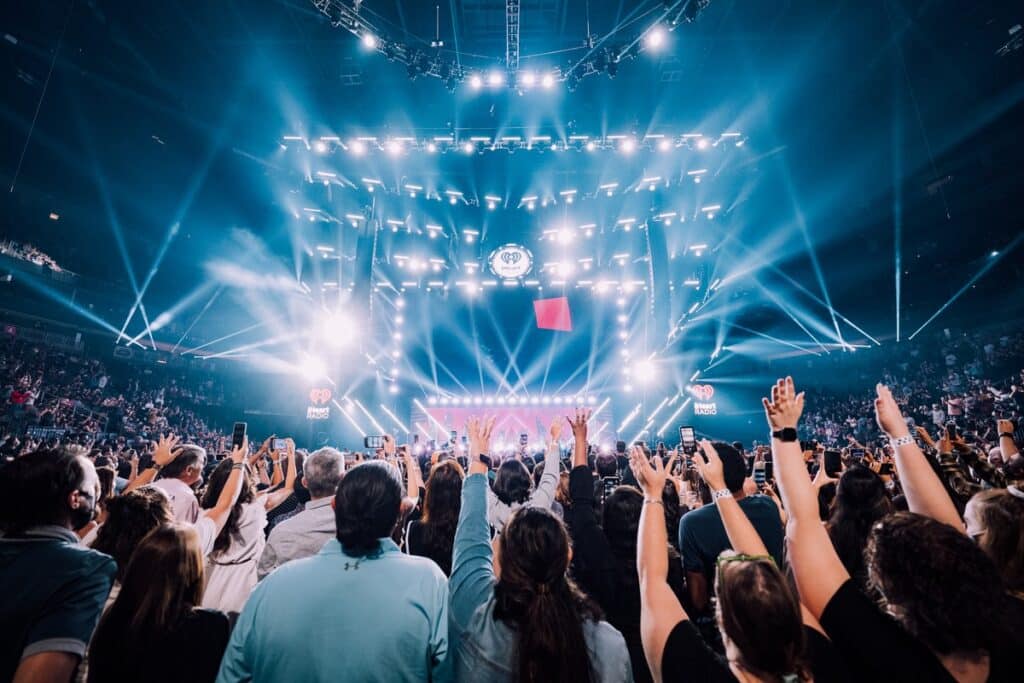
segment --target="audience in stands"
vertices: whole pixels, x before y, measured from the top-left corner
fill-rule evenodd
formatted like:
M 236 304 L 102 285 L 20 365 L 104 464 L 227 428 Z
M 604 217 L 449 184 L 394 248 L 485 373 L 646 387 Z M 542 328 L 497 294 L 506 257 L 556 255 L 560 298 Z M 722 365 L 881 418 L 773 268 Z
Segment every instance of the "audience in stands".
M 1020 454 L 1024 336 L 1016 332 L 988 341 L 978 335 L 941 335 L 933 344 L 873 350 L 823 362 L 848 364 L 852 386 L 885 361 L 874 396 L 837 394 L 820 385 L 804 396 L 788 378 L 773 385 L 764 406 L 772 443 L 745 451 L 742 444 L 703 441 L 690 453 L 637 447 L 622 458 L 590 451 L 586 410 L 568 416 L 574 447 L 563 462 L 558 442 L 564 423 L 554 423 L 542 465 L 524 453 L 489 459 L 493 420 L 470 420 L 466 455 L 417 455 L 388 436 L 382 448 L 346 468 L 344 452 L 325 447 L 304 458 L 289 438 L 227 449 L 225 436 L 198 415 L 223 395 L 215 381 L 112 372 L 100 361 L 7 339 L 0 341 L 0 456 L 0 580 L 9 588 L 0 612 L 0 680 L 400 680 L 1006 681 L 1019 679 L 1014 655 L 1024 643 L 1024 457 Z M 825 472 L 826 446 L 840 450 L 841 471 Z

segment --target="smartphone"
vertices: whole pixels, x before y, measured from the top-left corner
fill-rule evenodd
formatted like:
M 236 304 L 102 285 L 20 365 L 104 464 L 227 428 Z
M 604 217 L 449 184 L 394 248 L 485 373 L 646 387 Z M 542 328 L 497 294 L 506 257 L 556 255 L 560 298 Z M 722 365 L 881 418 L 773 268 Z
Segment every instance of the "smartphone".
M 449 435 L 450 437 L 450 441 L 452 444 L 456 443 L 457 439 L 458 439 L 458 435 L 456 430 L 451 430 Z
M 817 447 L 817 443 L 815 441 L 801 440 L 800 445 L 801 451 L 805 452 L 808 451 L 815 451 Z
M 275 438 L 273 441 L 272 449 L 276 451 L 282 451 L 287 449 L 287 440 L 280 438 Z
M 376 449 L 384 447 L 384 436 L 368 436 L 364 438 L 364 448 L 371 449 Z
M 850 452 L 850 457 L 856 461 L 862 461 L 865 456 L 865 449 L 852 449 Z
M 754 481 L 759 487 L 764 485 L 766 478 L 766 463 L 762 462 L 757 462 L 753 464 L 752 473 L 752 477 Z
M 841 453 L 837 450 L 825 450 L 823 458 L 823 467 L 824 465 L 826 475 L 832 478 L 838 477 L 841 470 Z
M 958 436 L 957 427 L 955 422 L 950 421 L 946 425 L 946 430 L 949 440 L 957 440 Z
M 679 428 L 681 450 L 686 454 L 691 456 L 697 451 L 694 426 L 683 426 Z
M 529 437 L 528 433 L 521 433 L 519 436 L 519 442 L 520 446 L 527 446 L 529 441 Z
M 765 464 L 764 474 L 766 481 L 773 481 L 773 462 L 769 461 L 766 461 Z
M 247 423 L 243 422 L 235 422 L 233 427 L 232 436 L 232 444 L 233 448 L 240 448 L 245 440 L 247 428 Z

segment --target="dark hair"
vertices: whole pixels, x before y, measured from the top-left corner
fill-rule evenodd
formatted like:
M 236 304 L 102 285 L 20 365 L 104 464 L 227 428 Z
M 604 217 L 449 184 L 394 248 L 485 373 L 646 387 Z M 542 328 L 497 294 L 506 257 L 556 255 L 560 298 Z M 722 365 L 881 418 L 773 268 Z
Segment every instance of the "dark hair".
M 1024 591 L 1024 500 L 1012 494 L 1005 489 L 990 489 L 976 493 L 968 503 L 976 511 L 984 533 L 977 539 L 979 547 L 992 559 L 1001 575 L 1007 589 L 1014 591 Z
M 731 492 L 735 493 L 741 490 L 746 476 L 746 462 L 744 456 L 731 445 L 724 442 L 716 442 L 712 444 L 723 462 L 723 475 L 726 486 Z M 699 455 L 695 457 L 703 457 Z
M 166 479 L 179 478 L 189 466 L 198 466 L 199 462 L 207 460 L 207 453 L 202 447 L 191 444 L 181 445 L 181 452 L 169 463 L 160 470 L 160 479 Z
M 114 557 L 118 568 L 117 580 L 123 580 L 131 555 L 143 537 L 157 527 L 173 522 L 173 517 L 167 497 L 162 491 L 154 488 L 143 487 L 112 498 L 106 503 L 107 519 L 100 527 L 91 548 Z
M 521 461 L 514 459 L 507 459 L 501 463 L 497 471 L 493 485 L 493 490 L 498 499 L 507 505 L 521 504 L 527 501 L 533 488 L 533 481 L 527 468 Z
M 604 501 L 602 525 L 612 553 L 624 569 L 631 568 L 630 574 L 636 575 L 635 563 L 640 514 L 643 507 L 643 495 L 638 488 L 621 484 Z
M 666 526 L 668 532 L 669 542 L 673 549 L 678 550 L 678 530 L 680 521 L 683 513 L 682 508 L 682 503 L 675 485 L 671 480 L 667 479 L 663 491 L 662 499 L 663 503 Z
M 89 681 L 110 680 L 113 672 L 134 672 L 143 678 L 145 669 L 152 666 L 152 653 L 165 644 L 167 634 L 180 624 L 201 603 L 204 587 L 204 558 L 198 534 L 190 525 L 169 524 L 159 527 L 144 537 L 134 552 L 126 570 L 119 595 L 101 619 L 92 639 L 89 652 Z
M 618 475 L 618 461 L 615 455 L 608 454 L 599 454 L 595 460 L 595 469 L 599 477 L 612 477 Z
M 718 597 L 718 617 L 723 634 L 734 644 L 739 652 L 739 666 L 761 678 L 780 678 L 795 674 L 803 680 L 808 678 L 807 666 L 804 660 L 804 634 L 799 603 L 786 578 L 770 558 L 727 561 L 732 551 L 726 551 L 721 556 L 716 581 L 716 593 Z
M 104 507 L 113 494 L 116 481 L 117 473 L 113 467 L 109 466 L 105 467 L 98 467 L 96 470 L 100 486 L 100 493 L 97 502 L 97 506 Z
M 839 558 L 849 573 L 863 588 L 867 582 L 867 573 L 864 552 L 872 527 L 880 519 L 893 511 L 884 483 L 880 477 L 868 467 L 856 464 L 843 472 L 836 486 L 836 495 L 832 503 L 828 527 L 829 536 Z
M 68 499 L 70 494 L 81 489 L 85 479 L 85 459 L 60 449 L 50 450 L 39 450 L 21 457 L 0 470 L 0 528 L 8 535 L 20 534 L 31 527 L 45 525 L 64 525 L 68 522 L 70 514 Z
M 230 547 L 233 537 L 240 543 L 244 541 L 240 535 L 239 525 L 244 505 L 253 501 L 255 497 L 249 468 L 246 464 L 242 471 L 243 480 L 241 491 L 233 506 L 225 524 L 215 540 L 213 554 L 224 552 Z M 232 471 L 233 461 L 229 458 L 220 462 L 210 474 L 208 483 L 201 501 L 201 507 L 208 509 L 214 508 Z
M 432 553 L 446 575 L 450 575 L 454 539 L 460 513 L 462 484 L 465 475 L 462 467 L 455 461 L 448 461 L 437 464 L 431 471 L 425 486 L 423 509 L 421 520 L 424 545 L 436 551 Z
M 379 538 L 390 537 L 398 521 L 403 493 L 402 484 L 397 470 L 386 462 L 373 460 L 361 463 L 346 473 L 338 487 L 335 499 L 336 536 L 347 555 L 357 557 L 371 556 L 380 550 Z
M 499 537 L 500 575 L 494 589 L 495 601 L 494 616 L 512 627 L 518 633 L 515 658 L 519 682 L 557 681 L 571 683 L 590 682 L 593 678 L 582 623 L 584 619 L 601 620 L 600 609 L 581 592 L 567 575 L 570 541 L 563 523 L 549 510 L 525 506 L 514 513 Z
M 1001 644 L 1006 634 L 1003 618 L 1006 597 L 1000 576 L 992 560 L 962 532 L 944 523 L 913 513 L 894 513 L 876 524 L 869 538 L 866 557 L 871 580 L 886 602 L 897 607 L 897 620 L 911 634 L 938 654 L 991 652 Z

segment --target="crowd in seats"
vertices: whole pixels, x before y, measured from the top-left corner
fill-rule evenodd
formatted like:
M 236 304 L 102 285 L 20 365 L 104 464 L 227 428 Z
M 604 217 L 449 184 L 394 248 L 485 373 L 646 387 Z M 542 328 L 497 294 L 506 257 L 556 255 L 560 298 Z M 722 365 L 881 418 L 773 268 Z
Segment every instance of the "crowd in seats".
M 8 256 L 12 258 L 30 262 L 36 265 L 46 267 L 57 272 L 62 272 L 61 268 L 54 259 L 34 246 L 28 243 L 22 243 L 12 240 L 0 240 L 0 254 Z
M 706 440 L 672 450 L 634 446 L 624 453 L 604 454 L 591 445 L 591 412 L 579 408 L 551 425 L 544 453 L 498 456 L 490 451 L 494 417 L 469 420 L 466 451 L 423 453 L 388 436 L 377 453 L 356 454 L 327 447 L 308 453 L 275 435 L 258 444 L 228 443 L 214 430 L 177 434 L 171 426 L 140 454 L 113 438 L 108 449 L 44 443 L 9 450 L 0 471 L 0 581 L 17 588 L 1 606 L 0 680 L 164 681 L 329 680 L 450 681 L 1019 681 L 1016 653 L 1024 643 L 1024 480 L 1018 396 L 1020 348 L 961 341 L 939 351 L 957 359 L 924 376 L 908 361 L 862 397 L 826 399 L 820 390 L 805 395 L 790 377 L 767 386 L 763 404 L 768 445 Z M 103 365 L 63 355 L 64 370 L 13 348 L 4 367 L 8 381 L 29 376 L 43 402 L 52 387 L 80 390 L 92 406 L 115 393 L 128 399 L 157 389 L 106 380 Z M 991 397 L 992 408 L 969 407 L 960 415 L 928 416 L 935 396 L 965 399 Z M 966 394 L 949 394 L 954 373 Z

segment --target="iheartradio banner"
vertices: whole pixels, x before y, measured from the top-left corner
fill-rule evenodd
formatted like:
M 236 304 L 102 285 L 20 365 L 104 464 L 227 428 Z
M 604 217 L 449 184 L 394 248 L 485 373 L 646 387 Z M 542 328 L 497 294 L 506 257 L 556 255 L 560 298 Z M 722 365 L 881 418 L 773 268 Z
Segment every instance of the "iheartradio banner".
M 307 420 L 325 420 L 330 418 L 330 407 L 329 403 L 332 397 L 332 391 L 328 388 L 312 388 L 309 393 L 309 405 L 307 406 L 306 417 Z
M 693 414 L 696 416 L 713 416 L 718 414 L 717 402 L 713 400 L 715 395 L 715 389 L 713 385 L 709 384 L 704 384 L 700 385 L 690 385 L 687 390 L 693 399 Z
M 417 410 L 413 415 L 411 428 L 422 440 L 444 442 L 449 440 L 451 431 L 455 431 L 460 439 L 465 433 L 466 421 L 473 416 L 494 415 L 496 419 L 492 440 L 493 447 L 502 450 L 517 447 L 520 442 L 520 435 L 525 433 L 531 447 L 539 448 L 546 441 L 552 421 L 558 419 L 562 425 L 562 442 L 567 443 L 572 441 L 571 429 L 565 418 L 574 412 L 574 406 L 429 406 L 426 413 Z M 615 437 L 611 411 L 607 407 L 592 417 L 589 431 L 590 441 L 600 443 L 614 443 Z

